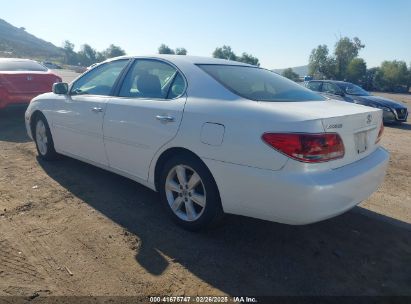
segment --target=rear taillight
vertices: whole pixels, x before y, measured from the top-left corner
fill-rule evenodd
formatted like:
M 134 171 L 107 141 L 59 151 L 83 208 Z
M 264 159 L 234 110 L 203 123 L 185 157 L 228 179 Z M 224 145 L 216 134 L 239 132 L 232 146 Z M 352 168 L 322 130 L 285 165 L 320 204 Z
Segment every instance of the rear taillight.
M 338 159 L 343 157 L 345 152 L 343 143 L 341 137 L 336 133 L 330 133 L 312 134 L 302 133 L 298 134 L 292 133 L 266 133 L 262 135 L 263 141 L 280 152 L 290 157 L 299 161 L 312 163 L 328 161 Z
M 380 129 L 377 136 L 376 142 L 375 142 L 376 144 L 379 143 L 382 138 L 383 133 L 384 129 L 384 126 L 382 122 L 380 128 Z

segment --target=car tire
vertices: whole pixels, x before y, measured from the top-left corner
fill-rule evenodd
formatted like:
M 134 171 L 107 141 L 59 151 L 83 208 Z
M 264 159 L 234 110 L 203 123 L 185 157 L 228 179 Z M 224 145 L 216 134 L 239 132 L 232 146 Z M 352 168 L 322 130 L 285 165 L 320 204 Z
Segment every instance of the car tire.
M 38 154 L 41 159 L 46 160 L 55 160 L 58 155 L 54 148 L 54 144 L 53 140 L 48 123 L 46 119 L 43 114 L 39 114 L 35 119 L 33 125 L 33 138 L 35 142 Z
M 203 162 L 193 155 L 183 153 L 173 157 L 166 162 L 163 168 L 160 179 L 159 188 L 161 199 L 168 213 L 175 222 L 186 230 L 197 231 L 212 227 L 222 222 L 224 214 L 221 203 L 219 192 L 213 176 Z

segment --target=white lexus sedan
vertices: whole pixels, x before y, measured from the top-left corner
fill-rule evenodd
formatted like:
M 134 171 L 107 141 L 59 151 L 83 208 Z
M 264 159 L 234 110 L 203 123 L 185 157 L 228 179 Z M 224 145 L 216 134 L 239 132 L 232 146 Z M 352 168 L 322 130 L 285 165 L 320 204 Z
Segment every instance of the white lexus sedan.
M 347 211 L 371 195 L 382 182 L 386 172 L 389 155 L 379 144 L 383 130 L 381 110 L 334 100 L 329 100 L 268 70 L 237 62 L 208 58 L 166 55 L 158 55 L 150 57 L 118 57 L 96 65 L 69 85 L 65 83 L 55 83 L 52 91 L 32 99 L 25 115 L 27 131 L 36 144 L 40 158 L 50 160 L 61 154 L 72 157 L 130 178 L 160 193 L 165 209 L 177 223 L 190 230 L 203 229 L 220 220 L 225 212 L 289 224 L 306 224 L 326 219 Z

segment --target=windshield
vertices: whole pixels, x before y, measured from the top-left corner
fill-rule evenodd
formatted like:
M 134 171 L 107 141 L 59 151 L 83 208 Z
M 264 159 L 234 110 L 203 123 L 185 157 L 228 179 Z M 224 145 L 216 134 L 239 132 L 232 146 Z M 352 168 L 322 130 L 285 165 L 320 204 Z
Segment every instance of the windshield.
M 47 71 L 48 69 L 44 66 L 40 64 L 37 62 L 29 60 L 7 60 L 5 61 L 0 61 L 0 71 Z
M 238 95 L 251 100 L 273 102 L 288 102 L 311 101 L 322 101 L 326 99 L 320 95 L 298 84 L 271 71 L 255 67 L 230 65 L 207 65 L 203 64 L 198 66 L 228 89 Z
M 344 93 L 351 95 L 362 96 L 369 96 L 370 94 L 366 91 L 360 87 L 356 85 L 348 83 L 344 84 L 339 84 L 340 88 L 344 91 Z

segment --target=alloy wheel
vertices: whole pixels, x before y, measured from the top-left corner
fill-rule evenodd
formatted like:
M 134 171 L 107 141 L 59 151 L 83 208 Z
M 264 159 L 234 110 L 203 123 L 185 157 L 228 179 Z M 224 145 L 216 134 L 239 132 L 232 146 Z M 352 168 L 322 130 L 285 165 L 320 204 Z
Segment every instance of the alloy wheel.
M 200 218 L 204 211 L 206 206 L 206 193 L 204 185 L 199 174 L 193 169 L 185 165 L 177 165 L 170 170 L 167 176 L 165 186 L 166 195 L 168 203 L 172 211 L 182 220 L 190 222 L 195 221 Z
M 41 119 L 37 121 L 36 126 L 36 141 L 38 148 L 39 151 L 43 156 L 47 154 L 47 147 L 48 141 L 46 127 L 43 121 Z

